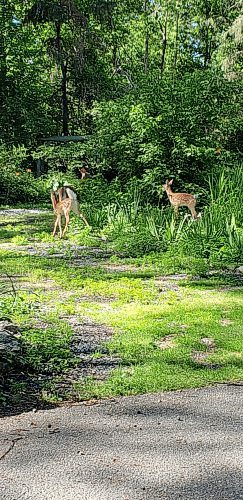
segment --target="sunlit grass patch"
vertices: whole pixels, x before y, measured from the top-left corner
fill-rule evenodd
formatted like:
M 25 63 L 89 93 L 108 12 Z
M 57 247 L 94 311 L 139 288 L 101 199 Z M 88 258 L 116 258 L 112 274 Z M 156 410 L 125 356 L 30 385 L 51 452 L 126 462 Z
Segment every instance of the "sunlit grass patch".
M 27 245 L 29 242 L 26 236 L 24 235 L 18 235 L 13 237 L 12 237 L 10 241 L 12 242 L 10 243 L 13 243 L 17 245 Z
M 93 308 L 89 306 L 89 314 L 97 321 L 112 325 L 116 333 L 109 343 L 109 349 L 120 356 L 125 366 L 113 372 L 109 380 L 102 385 L 94 383 L 92 390 L 90 380 L 87 394 L 91 391 L 95 396 L 122 394 L 133 394 L 141 392 L 177 389 L 189 387 L 197 387 L 218 381 L 243 379 L 243 336 L 242 332 L 243 310 L 243 301 L 239 293 L 235 295 L 231 292 L 209 291 L 207 296 L 204 290 L 193 290 L 189 288 L 171 298 L 170 291 L 158 304 L 151 298 L 150 304 L 112 302 L 110 309 L 102 310 L 102 306 Z M 166 349 L 159 349 L 157 341 L 168 335 L 173 335 L 173 346 Z M 194 350 L 206 354 L 206 363 L 202 366 L 193 359 Z M 201 341 L 207 337 L 213 338 L 215 343 L 215 350 L 207 352 L 207 347 Z M 80 386 L 80 394 L 84 397 L 86 389 L 85 384 Z M 229 322 L 227 327 L 222 321 L 225 317 Z M 82 315 L 82 305 L 80 311 Z
M 208 272 L 210 268 L 208 260 L 204 258 L 199 258 L 192 256 L 181 255 L 176 252 L 170 250 L 166 252 L 145 254 L 141 257 L 131 258 L 126 258 L 122 259 L 123 263 L 131 264 L 136 266 L 150 270 L 154 273 L 160 273 L 165 275 L 172 274 L 181 273 L 185 273 L 192 276 L 204 274 Z M 120 259 L 116 256 L 111 258 L 111 262 L 119 262 Z

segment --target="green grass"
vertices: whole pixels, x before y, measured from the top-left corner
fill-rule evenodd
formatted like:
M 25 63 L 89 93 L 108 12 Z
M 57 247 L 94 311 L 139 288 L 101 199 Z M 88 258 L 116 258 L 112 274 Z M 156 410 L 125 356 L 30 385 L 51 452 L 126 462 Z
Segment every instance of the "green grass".
M 115 371 L 107 382 L 101 385 L 88 383 L 78 388 L 83 397 L 87 391 L 93 396 L 102 396 L 124 394 L 135 394 L 141 392 L 197 387 L 218 381 L 242 379 L 243 375 L 243 337 L 242 332 L 243 310 L 243 302 L 240 290 L 232 292 L 226 292 L 219 289 L 198 289 L 196 283 L 192 288 L 185 285 L 176 291 L 169 291 L 155 294 L 154 289 L 151 295 L 148 289 L 144 292 L 144 297 L 132 302 L 130 292 L 125 300 L 120 294 L 118 300 L 109 304 L 109 308 L 104 311 L 102 305 L 98 305 L 91 302 L 87 305 L 89 313 L 96 321 L 112 325 L 116 333 L 109 345 L 110 350 L 121 357 L 124 365 L 120 369 Z M 205 352 L 205 347 L 199 340 L 209 337 L 215 340 L 216 347 L 213 353 L 208 353 L 207 362 L 209 366 L 202 366 L 194 361 L 191 354 L 195 351 Z M 157 342 L 162 340 L 166 335 L 174 335 L 175 346 L 164 350 L 158 349 Z M 79 308 L 81 315 L 85 313 L 84 306 L 81 302 Z
M 211 268 L 210 259 L 178 254 L 173 248 L 166 252 L 123 259 L 114 254 L 109 258 L 91 257 L 90 248 L 76 250 L 77 238 L 85 237 L 92 248 L 93 232 L 81 229 L 79 237 L 70 229 L 69 239 L 63 241 L 50 239 L 51 218 L 47 213 L 28 222 L 24 216 L 17 221 L 6 218 L 0 232 L 0 272 L 3 277 L 3 284 L 0 288 L 0 316 L 9 317 L 20 326 L 25 347 L 26 362 L 30 371 L 37 373 L 62 374 L 78 362 L 69 350 L 73 332 L 68 320 L 73 314 L 83 322 L 87 316 L 100 324 L 104 324 L 113 328 L 114 336 L 107 346 L 110 353 L 120 357 L 120 367 L 112 372 L 106 381 L 98 382 L 89 378 L 74 384 L 72 395 L 75 399 L 84 399 L 204 386 L 211 383 L 243 379 L 243 336 L 242 332 L 243 302 L 239 279 L 232 273 L 222 273 L 222 265 L 215 274 L 208 274 Z M 215 348 L 207 353 L 205 345 L 200 341 L 204 338 L 214 338 Z M 54 383 L 48 386 L 48 398 L 52 400 L 59 399 Z M 162 350 L 159 346 L 168 335 L 173 337 L 173 345 Z M 206 353 L 205 364 L 195 360 L 194 352 Z M 25 243 L 39 250 L 37 255 L 28 255 Z M 169 276 L 176 273 L 187 274 L 174 280 Z M 105 251 L 110 250 L 110 243 L 100 244 Z M 15 293 L 6 275 L 11 275 L 15 288 Z M 98 359 L 101 355 L 98 350 L 92 356 Z M 74 257 L 79 259 L 79 263 L 74 265 Z M 54 256 L 63 253 L 63 258 Z

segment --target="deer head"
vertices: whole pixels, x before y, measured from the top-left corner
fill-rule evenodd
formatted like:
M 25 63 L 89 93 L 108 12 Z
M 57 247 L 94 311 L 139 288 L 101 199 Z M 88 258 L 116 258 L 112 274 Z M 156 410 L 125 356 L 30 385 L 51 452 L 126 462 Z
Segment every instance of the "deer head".
M 81 180 L 84 180 L 90 177 L 90 175 L 86 168 L 84 167 L 83 167 L 79 169 L 79 171 L 81 175 Z
M 170 190 L 170 186 L 172 185 L 173 181 L 173 179 L 169 180 L 171 181 L 167 180 L 166 180 L 162 187 L 163 187 L 164 191 L 166 191 Z

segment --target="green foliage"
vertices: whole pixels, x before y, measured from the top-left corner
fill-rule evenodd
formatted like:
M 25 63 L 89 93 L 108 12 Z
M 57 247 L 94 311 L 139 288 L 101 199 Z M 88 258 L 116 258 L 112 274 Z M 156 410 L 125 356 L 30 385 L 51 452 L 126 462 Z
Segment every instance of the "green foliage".
M 62 372 L 72 364 L 73 358 L 70 348 L 70 342 L 72 335 L 72 331 L 70 327 L 64 323 L 56 321 L 53 321 L 53 325 L 48 328 L 43 329 L 31 328 L 24 328 L 22 334 L 24 341 L 26 352 L 25 358 L 26 362 L 32 370 L 36 371 L 40 371 L 40 370 L 51 373 L 58 373 Z
M 46 199 L 47 195 L 47 191 L 42 179 L 36 179 L 33 174 L 33 168 L 31 163 L 28 159 L 26 148 L 22 147 L 16 147 L 8 148 L 1 144 L 0 149 L 0 179 L 1 183 L 0 202 L 2 204 L 15 204 L 21 202 L 40 202 Z
M 232 138 L 237 136 L 242 123 L 242 117 L 237 96 L 242 85 L 238 82 L 230 83 L 224 80 L 219 73 L 210 71 L 196 71 L 192 74 L 184 74 L 178 81 L 173 81 L 168 77 L 163 80 L 163 85 L 156 79 L 140 83 L 140 92 L 134 91 L 119 99 L 97 103 L 94 114 L 95 133 L 93 139 L 93 153 L 99 151 L 99 163 L 104 175 L 117 175 L 124 181 L 134 176 L 141 178 L 150 198 L 159 197 L 159 182 L 173 174 L 177 180 L 182 179 L 205 188 L 207 175 L 216 165 L 224 165 L 231 162 Z M 92 150 L 89 150 L 91 161 L 93 160 Z
M 209 2 L 194 0 L 190 2 L 173 0 L 153 2 L 138 0 L 120 2 L 68 2 L 44 1 L 25 2 L 5 0 L 4 5 L 0 6 L 0 94 L 2 105 L 0 120 L 2 145 L 8 145 L 8 150 L 0 152 L 1 179 L 4 185 L 3 195 L 7 202 L 49 201 L 49 181 L 54 177 L 74 183 L 84 202 L 102 206 L 118 200 L 122 203 L 136 181 L 144 203 L 160 206 L 162 196 L 161 182 L 169 176 L 173 176 L 180 190 L 191 189 L 201 195 L 202 205 L 208 201 L 205 194 L 208 176 L 217 167 L 234 166 L 242 151 L 242 118 L 240 97 L 243 83 L 240 79 L 242 34 L 241 1 L 224 0 Z M 43 139 L 61 133 L 83 136 L 83 141 L 47 146 Z M 76 179 L 78 168 L 88 164 L 94 180 L 80 187 Z M 35 172 L 37 158 L 41 160 L 47 176 L 40 180 L 27 175 L 28 161 Z M 105 180 L 114 183 L 109 187 Z

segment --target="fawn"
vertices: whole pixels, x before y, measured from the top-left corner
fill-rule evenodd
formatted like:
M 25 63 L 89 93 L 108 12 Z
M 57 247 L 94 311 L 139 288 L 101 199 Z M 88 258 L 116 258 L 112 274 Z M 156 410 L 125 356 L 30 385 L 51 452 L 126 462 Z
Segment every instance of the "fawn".
M 72 200 L 69 198 L 59 201 L 58 200 L 55 192 L 51 192 L 51 198 L 53 206 L 54 212 L 56 214 L 56 218 L 54 228 L 52 235 L 54 238 L 57 228 L 58 225 L 59 227 L 60 239 L 65 234 L 70 219 L 70 215 L 69 215 L 71 210 Z M 61 216 L 64 215 L 65 219 L 65 226 L 63 231 L 62 232 L 61 220 Z
M 76 193 L 75 193 L 71 187 L 67 186 L 64 186 L 58 189 L 58 191 L 53 191 L 51 194 L 51 198 L 54 211 L 56 218 L 54 228 L 52 235 L 54 237 L 58 226 L 59 226 L 60 238 L 64 235 L 67 229 L 70 219 L 70 211 L 72 211 L 81 217 L 87 226 L 90 227 L 87 221 L 83 215 L 80 211 Z M 63 232 L 61 225 L 61 218 L 63 214 L 65 218 L 65 226 Z
M 163 188 L 166 192 L 168 196 L 170 202 L 173 207 L 174 207 L 176 215 L 178 215 L 178 208 L 181 206 L 187 206 L 188 208 L 191 212 L 193 219 L 197 219 L 198 215 L 195 209 L 196 202 L 196 198 L 194 195 L 186 193 L 174 193 L 171 188 L 172 182 L 173 184 L 173 179 L 171 180 L 166 180 L 165 185 L 164 183 Z

